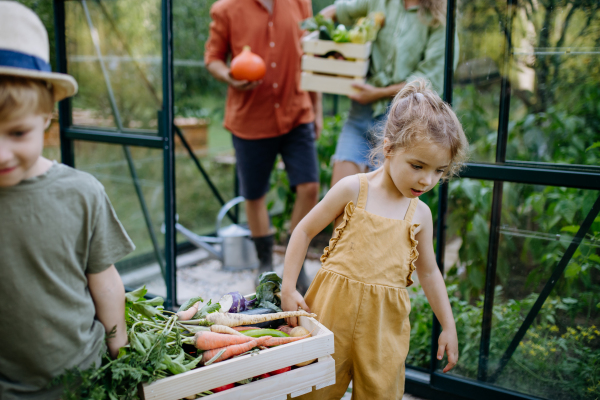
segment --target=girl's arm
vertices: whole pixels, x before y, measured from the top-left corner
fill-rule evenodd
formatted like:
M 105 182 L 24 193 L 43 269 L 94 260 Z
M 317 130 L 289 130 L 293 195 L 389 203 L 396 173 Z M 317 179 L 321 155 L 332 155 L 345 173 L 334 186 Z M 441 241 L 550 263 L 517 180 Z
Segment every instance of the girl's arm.
M 455 323 L 446 288 L 443 277 L 439 269 L 435 259 L 435 253 L 433 247 L 433 223 L 430 209 L 423 203 L 419 202 L 419 212 L 424 217 L 421 225 L 421 229 L 417 236 L 419 257 L 416 262 L 416 269 L 419 281 L 432 308 L 441 325 L 443 330 L 438 340 L 438 349 L 437 358 L 441 360 L 445 351 L 448 356 L 448 363 L 442 372 L 447 372 L 453 368 L 456 364 L 458 359 L 458 343 Z
M 116 327 L 115 335 L 107 339 L 108 350 L 112 358 L 116 358 L 120 348 L 126 345 L 128 341 L 126 332 L 125 311 L 125 292 L 123 284 L 119 274 L 114 265 L 112 265 L 102 272 L 94 274 L 86 274 L 88 281 L 88 285 L 96 310 L 97 319 L 104 325 L 107 335 Z
M 356 201 L 359 189 L 359 180 L 357 176 L 350 176 L 341 180 L 332 187 L 322 201 L 317 204 L 300 222 L 293 231 L 285 255 L 281 298 L 283 311 L 297 311 L 300 306 L 303 310 L 310 311 L 301 294 L 295 289 L 298 276 L 311 240 L 341 214 L 349 201 Z M 289 318 L 288 323 L 292 326 L 297 326 L 297 318 Z

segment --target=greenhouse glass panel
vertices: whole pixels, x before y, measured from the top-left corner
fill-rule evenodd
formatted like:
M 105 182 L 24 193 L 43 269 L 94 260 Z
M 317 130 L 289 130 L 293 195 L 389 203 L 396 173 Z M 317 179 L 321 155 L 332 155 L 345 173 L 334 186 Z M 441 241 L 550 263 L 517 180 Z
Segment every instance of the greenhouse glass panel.
M 501 85 L 501 72 L 505 64 L 504 47 L 505 37 L 503 31 L 506 21 L 506 1 L 458 1 L 456 13 L 456 30 L 458 34 L 458 43 L 455 48 L 459 51 L 459 62 L 454 74 L 453 107 L 463 126 L 464 130 L 469 138 L 471 150 L 471 162 L 495 162 Z
M 597 106 L 600 102 L 600 17 L 597 6 L 592 8 L 591 3 L 577 1 L 551 2 L 521 2 L 514 16 L 512 36 L 513 46 L 513 58 L 510 71 L 511 85 L 511 110 L 506 160 L 596 166 L 600 165 L 600 153 L 589 148 L 596 143 L 600 143 L 600 111 Z
M 478 363 L 482 313 L 482 298 L 485 281 L 486 258 L 488 253 L 490 211 L 492 199 L 492 182 L 470 179 L 458 179 L 449 181 L 449 192 L 446 235 L 445 258 L 445 280 L 456 323 L 459 343 L 460 362 L 450 373 L 470 377 L 476 376 Z M 418 283 L 409 289 L 412 304 L 411 319 L 411 343 L 407 363 L 412 367 L 429 368 L 431 347 L 432 312 L 421 287 Z M 437 218 L 437 203 L 428 203 L 434 215 L 434 222 Z M 447 362 L 445 357 L 440 366 L 445 366 Z
M 600 366 L 600 336 L 594 332 L 600 324 L 600 309 L 595 305 L 600 304 L 600 274 L 600 219 L 592 225 L 549 296 L 545 295 L 543 289 L 556 269 L 599 194 L 595 191 L 557 187 L 550 187 L 505 183 L 500 231 L 500 256 L 498 260 L 490 346 L 489 377 L 492 382 L 503 387 L 546 398 L 559 400 L 596 398 L 600 391 L 594 373 Z M 537 315 L 521 340 L 514 338 L 530 311 Z M 518 345 L 505 367 L 500 361 L 512 342 Z M 534 302 L 545 300 L 539 312 L 534 309 Z
M 116 264 L 125 285 L 134 288 L 145 284 L 150 292 L 157 295 L 166 296 L 166 290 L 161 270 L 164 266 L 164 236 L 161 232 L 161 227 L 164 221 L 163 170 L 162 151 L 148 148 L 123 146 L 83 141 L 75 141 L 77 168 L 93 175 L 102 183 L 119 219 L 136 247 L 135 251 Z
M 158 135 L 158 124 L 157 111 L 162 107 L 161 5 L 161 0 L 138 1 L 128 0 L 103 2 L 82 0 L 65 2 L 66 40 L 68 71 L 79 82 L 79 94 L 72 99 L 72 125 L 76 126 L 108 129 L 122 133 L 146 135 Z

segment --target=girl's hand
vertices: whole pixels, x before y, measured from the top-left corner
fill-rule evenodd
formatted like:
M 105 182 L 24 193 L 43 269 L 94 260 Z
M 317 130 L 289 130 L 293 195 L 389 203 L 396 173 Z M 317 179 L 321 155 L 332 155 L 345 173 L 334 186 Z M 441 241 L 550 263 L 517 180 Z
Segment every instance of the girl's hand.
M 446 352 L 448 356 L 448 363 L 443 370 L 444 374 L 445 373 L 451 370 L 456 364 L 458 360 L 458 344 L 457 335 L 455 330 L 443 330 L 439 337 L 438 342 L 439 347 L 438 348 L 437 359 L 440 360 L 443 358 L 444 352 Z
M 296 289 L 290 292 L 282 291 L 281 296 L 281 307 L 283 311 L 298 311 L 300 308 L 306 312 L 310 313 L 310 309 L 305 302 L 303 297 Z M 291 326 L 294 327 L 298 326 L 296 317 L 286 318 L 286 322 Z

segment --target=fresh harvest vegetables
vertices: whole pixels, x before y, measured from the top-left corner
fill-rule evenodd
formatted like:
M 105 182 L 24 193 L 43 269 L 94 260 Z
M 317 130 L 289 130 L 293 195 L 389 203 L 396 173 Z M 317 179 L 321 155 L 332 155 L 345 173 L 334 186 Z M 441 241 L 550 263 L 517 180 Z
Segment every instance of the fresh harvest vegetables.
M 305 339 L 311 336 L 309 334 L 308 336 L 298 337 L 273 337 L 265 336 L 259 339 L 265 338 L 269 338 L 261 343 L 265 346 L 270 347 L 277 346 L 285 344 L 304 339 Z
M 188 309 L 187 310 L 180 308 L 180 311 L 177 312 L 178 319 L 183 321 L 187 320 L 191 320 L 195 315 L 197 313 L 200 302 L 201 301 L 198 301 L 195 303 Z
M 256 309 L 249 310 L 239 313 L 243 315 L 262 315 L 266 314 L 275 313 L 276 311 L 270 308 L 254 308 Z M 260 329 L 265 328 L 274 328 L 279 326 L 285 323 L 285 321 L 280 319 L 280 320 L 267 321 L 260 323 L 252 325 Z
M 126 295 L 126 316 L 129 344 L 121 349 L 117 358 L 113 361 L 106 353 L 100 367 L 82 371 L 72 369 L 56 379 L 54 383 L 63 385 L 65 392 L 61 398 L 65 400 L 90 399 L 132 400 L 138 398 L 138 387 L 142 384 L 242 355 L 256 353 L 270 346 L 281 345 L 281 341 L 273 343 L 272 339 L 301 339 L 284 337 L 285 333 L 277 330 L 267 330 L 253 336 L 245 335 L 230 327 L 240 324 L 252 325 L 256 322 L 277 320 L 282 322 L 290 313 L 275 313 L 269 307 L 265 314 L 246 315 L 219 311 L 224 304 L 208 302 L 204 303 L 202 298 L 194 297 L 182 305 L 176 313 L 163 308 L 163 298 L 145 299 L 147 290 L 143 287 Z M 260 300 L 257 296 L 251 299 L 238 302 L 238 309 L 256 304 Z M 241 328 L 246 332 L 258 332 L 262 330 L 252 326 Z M 209 395 L 216 391 L 205 391 L 197 396 Z M 314 316 L 303 311 L 294 315 Z M 250 383 L 251 378 L 236 383 Z M 232 299 L 236 297 L 232 291 Z
M 221 311 L 224 312 L 236 313 L 245 311 L 250 309 L 257 301 L 256 296 L 253 300 L 248 300 L 239 292 L 230 292 L 222 297 L 219 301 L 219 303 L 221 306 Z
M 202 354 L 202 364 L 206 365 L 206 364 L 215 357 L 217 358 L 213 362 L 223 361 L 232 357 L 246 352 L 252 350 L 252 348 L 256 347 L 260 344 L 254 339 L 244 343 L 214 349 L 206 351 Z
M 310 337 L 310 332 L 305 328 L 301 326 L 296 326 L 296 327 L 292 329 L 289 335 L 293 337 L 300 337 L 309 335 Z
M 289 335 L 293 329 L 293 328 L 288 325 L 282 325 L 277 328 L 277 329 L 283 332 L 284 332 Z
M 212 323 L 231 327 L 243 325 L 251 325 L 267 321 L 301 316 L 310 317 L 316 317 L 316 314 L 310 314 L 304 311 L 294 311 L 292 312 L 283 312 L 261 315 L 249 315 L 230 313 L 214 313 L 207 315 L 206 320 Z
M 291 366 L 287 366 L 289 367 L 286 367 L 270 372 L 269 375 L 274 376 L 272 375 L 277 375 L 282 373 L 287 372 L 291 370 Z
M 209 329 L 213 332 L 226 334 L 237 335 L 237 336 L 244 335 L 240 332 L 233 329 L 233 328 L 221 325 L 212 325 Z
M 183 343 L 192 344 L 199 350 L 209 350 L 234 345 L 246 343 L 253 340 L 253 338 L 244 335 L 240 336 L 235 335 L 223 334 L 212 332 L 197 332 L 193 338 L 187 338 L 183 340 Z
M 273 329 L 261 329 L 259 330 L 250 330 L 243 332 L 243 336 L 255 338 L 264 336 L 281 337 L 287 337 L 291 336 L 279 330 Z
M 235 385 L 234 383 L 229 383 L 231 384 L 224 385 L 217 388 L 211 390 L 213 393 L 220 392 L 230 389 L 236 386 Z
M 251 52 L 250 46 L 244 46 L 242 52 L 235 57 L 231 62 L 230 71 L 232 77 L 238 80 L 256 81 L 262 79 L 266 72 L 266 67 L 264 62 L 261 57 Z
M 281 301 L 278 295 L 281 291 L 282 279 L 274 272 L 265 272 L 259 276 L 259 284 L 256 289 L 256 307 L 270 308 L 277 312 L 281 312 Z
M 374 41 L 385 20 L 385 15 L 381 12 L 371 12 L 365 17 L 358 19 L 351 29 L 341 24 L 335 26 L 332 20 L 320 14 L 302 21 L 300 25 L 301 29 L 309 31 L 319 31 L 319 40 L 332 40 L 339 43 L 349 42 L 363 44 L 369 41 Z
M 252 330 L 261 329 L 260 327 L 250 326 L 239 326 L 237 327 L 232 327 L 231 329 L 235 330 L 239 332 L 242 332 L 248 330 Z

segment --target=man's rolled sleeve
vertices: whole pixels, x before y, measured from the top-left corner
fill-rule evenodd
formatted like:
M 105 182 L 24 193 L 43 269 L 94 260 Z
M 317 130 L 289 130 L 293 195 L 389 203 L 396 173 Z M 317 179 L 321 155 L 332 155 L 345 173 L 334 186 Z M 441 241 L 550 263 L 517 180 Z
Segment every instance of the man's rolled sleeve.
M 212 20 L 209 29 L 209 37 L 205 45 L 204 62 L 206 66 L 212 62 L 218 60 L 225 62 L 227 61 L 227 57 L 230 52 L 230 44 L 228 20 L 224 14 L 224 10 L 216 4 L 211 7 L 210 13 Z
M 349 27 L 353 25 L 356 20 L 367 15 L 369 11 L 369 6 L 368 1 L 364 0 L 338 0 L 334 2 L 336 9 L 336 19 L 341 23 Z

